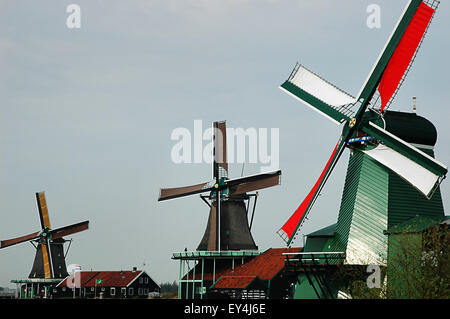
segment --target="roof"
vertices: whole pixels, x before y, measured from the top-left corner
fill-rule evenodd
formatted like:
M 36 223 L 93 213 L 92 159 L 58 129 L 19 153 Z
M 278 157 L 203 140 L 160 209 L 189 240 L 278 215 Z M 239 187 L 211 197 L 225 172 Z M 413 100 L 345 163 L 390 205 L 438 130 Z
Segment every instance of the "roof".
M 425 118 L 414 113 L 410 113 L 394 111 L 385 111 L 382 121 L 374 111 L 370 110 L 370 112 L 378 118 L 374 120 L 375 124 L 379 124 L 391 133 L 405 141 L 411 143 L 434 146 L 437 140 L 437 131 L 432 122 Z
M 214 288 L 221 289 L 228 288 L 240 289 L 244 289 L 250 285 L 254 280 L 259 279 L 258 276 L 223 276 L 214 286 Z
M 269 249 L 260 255 L 254 258 L 248 262 L 235 268 L 234 270 L 230 270 L 223 275 L 214 285 L 213 288 L 222 289 L 243 289 L 245 288 L 256 279 L 265 280 L 272 280 L 285 266 L 285 258 L 284 253 L 289 253 L 298 252 L 302 249 L 300 247 L 296 248 L 273 248 Z
M 309 237 L 329 237 L 334 236 L 336 229 L 336 224 L 337 223 L 333 224 L 324 228 L 318 230 L 314 232 L 307 235 Z
M 125 287 L 130 284 L 143 273 L 146 273 L 141 270 L 134 271 L 79 271 L 75 273 L 81 277 L 75 279 L 79 282 L 76 284 L 82 287 L 95 287 L 93 286 L 102 287 Z M 73 276 L 68 276 L 56 286 L 72 286 L 74 278 Z
M 441 223 L 448 223 L 448 216 L 440 218 L 436 217 L 420 216 L 415 216 L 407 221 L 393 226 L 388 229 L 385 233 L 386 234 L 408 233 L 415 232 L 421 232 L 425 230 Z

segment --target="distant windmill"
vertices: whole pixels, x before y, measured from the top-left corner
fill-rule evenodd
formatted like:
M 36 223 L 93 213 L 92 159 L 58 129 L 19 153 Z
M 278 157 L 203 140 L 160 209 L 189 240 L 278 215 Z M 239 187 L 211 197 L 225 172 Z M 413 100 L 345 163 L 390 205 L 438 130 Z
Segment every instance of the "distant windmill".
M 86 221 L 55 229 L 51 229 L 49 215 L 44 192 L 36 193 L 36 197 L 41 227 L 41 230 L 27 235 L 11 239 L 0 241 L 0 249 L 15 245 L 20 243 L 29 241 L 33 243 L 37 243 L 35 257 L 32 269 L 28 278 L 40 278 L 45 279 L 64 278 L 68 275 L 65 260 L 63 245 L 65 241 L 63 237 L 86 230 L 90 221 Z
M 410 0 L 405 10 L 379 58 L 356 98 L 344 92 L 298 63 L 287 80 L 281 85 L 281 89 L 337 124 L 344 124 L 341 135 L 319 178 L 305 199 L 278 232 L 289 246 L 305 220 L 346 146 L 352 150 L 337 229 L 343 250 L 351 242 L 360 249 L 374 245 L 369 243 L 374 225 L 385 230 L 389 223 L 403 219 L 409 216 L 403 209 L 404 205 L 392 206 L 393 202 L 406 198 L 422 207 L 424 215 L 427 211 L 443 211 L 435 208 L 441 207 L 440 194 L 433 196 L 447 173 L 447 166 L 433 158 L 432 148 L 436 139 L 436 130 L 430 122 L 413 114 L 387 111 L 411 68 L 439 2 L 431 0 L 427 1 Z M 399 177 L 392 177 L 392 172 Z
M 226 125 L 224 121 L 222 122 L 214 122 L 213 127 L 214 158 L 212 168 L 212 181 L 190 186 L 174 188 L 165 188 L 161 189 L 158 201 L 166 200 L 195 194 L 208 193 L 210 211 L 206 230 L 197 250 L 202 251 L 243 250 L 253 250 L 257 248 L 250 232 L 250 228 L 248 223 L 247 210 L 244 200 L 248 199 L 247 193 L 253 191 L 278 185 L 280 181 L 281 171 L 279 170 L 273 172 L 265 173 L 232 179 L 228 179 L 228 171 L 226 133 Z

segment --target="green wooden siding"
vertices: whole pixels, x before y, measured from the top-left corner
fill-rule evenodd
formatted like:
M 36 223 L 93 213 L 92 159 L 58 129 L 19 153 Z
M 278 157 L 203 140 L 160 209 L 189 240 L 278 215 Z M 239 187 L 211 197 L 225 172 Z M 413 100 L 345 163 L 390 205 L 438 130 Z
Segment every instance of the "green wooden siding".
M 388 180 L 389 174 L 386 168 L 363 153 L 355 150 L 350 156 L 345 186 L 337 224 L 336 249 L 346 251 L 347 257 L 347 263 L 357 264 L 378 263 L 383 263 L 386 258 L 387 248 L 387 239 L 383 232 L 387 229 L 388 201 Z
M 345 251 L 347 246 L 347 242 L 351 223 L 352 221 L 353 209 L 358 189 L 358 182 L 362 164 L 362 154 L 358 152 L 358 153 L 350 155 L 343 192 L 336 228 L 336 232 L 335 241 L 333 245 L 335 251 Z

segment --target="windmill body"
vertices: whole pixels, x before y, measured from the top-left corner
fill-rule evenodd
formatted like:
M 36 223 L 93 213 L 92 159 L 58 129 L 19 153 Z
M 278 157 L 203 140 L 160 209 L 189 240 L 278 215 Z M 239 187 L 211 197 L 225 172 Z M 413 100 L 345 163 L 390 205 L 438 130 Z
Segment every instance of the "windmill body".
M 338 88 L 297 62 L 289 77 L 279 88 L 342 127 L 342 132 L 321 174 L 311 190 L 295 211 L 278 232 L 289 246 L 294 241 L 336 164 L 346 149 L 350 151 L 347 173 L 337 223 L 308 235 L 303 251 L 295 256 L 287 256 L 286 261 L 289 269 L 299 274 L 297 297 L 336 298 L 339 289 L 346 281 L 332 282 L 340 266 L 362 267 L 372 264 L 384 266 L 389 262 L 390 241 L 386 235 L 391 227 L 407 222 L 418 216 L 432 220 L 442 220 L 444 214 L 440 190 L 440 185 L 448 171 L 447 166 L 434 158 L 434 148 L 437 138 L 437 130 L 431 122 L 415 113 L 392 112 L 387 110 L 397 94 L 414 62 L 440 1 L 426 0 L 409 0 L 395 28 L 356 98 Z M 365 280 L 368 274 L 361 267 L 364 277 L 359 280 Z
M 46 258 L 44 257 L 47 253 L 51 258 L 52 272 L 53 276 L 49 278 L 58 278 L 63 279 L 68 276 L 65 259 L 64 246 L 65 240 L 61 238 L 53 240 L 49 244 L 49 251 L 43 251 L 43 246 L 39 244 L 36 247 L 36 252 L 32 268 L 28 277 L 33 278 L 46 279 L 46 268 L 45 264 L 47 263 Z
M 247 207 L 243 198 L 232 198 L 220 203 L 221 207 L 220 208 L 221 213 L 220 216 L 220 249 L 218 249 L 217 235 L 217 202 L 214 202 L 210 210 L 207 226 L 203 238 L 198 246 L 197 250 L 202 251 L 214 251 L 218 250 L 222 251 L 235 250 L 233 251 L 244 250 L 256 250 L 258 249 L 249 228 Z
M 417 216 L 421 216 L 433 219 L 439 219 L 444 217 L 443 205 L 439 186 L 434 192 L 433 196 L 428 199 L 418 190 L 390 169 L 369 155 L 377 147 L 369 142 L 357 142 L 349 144 L 350 151 L 349 160 L 334 241 L 331 247 L 336 251 L 345 251 L 347 264 L 374 264 L 385 265 L 387 261 L 388 241 L 384 231 L 396 225 L 401 224 Z M 387 111 L 384 116 L 384 122 L 380 123 L 381 119 L 375 122 L 385 125 L 387 130 L 406 141 L 415 145 L 421 150 L 434 158 L 434 148 L 437 138 L 437 132 L 433 124 L 429 121 L 415 113 L 408 113 Z M 368 118 L 378 116 L 375 112 L 369 111 L 364 115 Z

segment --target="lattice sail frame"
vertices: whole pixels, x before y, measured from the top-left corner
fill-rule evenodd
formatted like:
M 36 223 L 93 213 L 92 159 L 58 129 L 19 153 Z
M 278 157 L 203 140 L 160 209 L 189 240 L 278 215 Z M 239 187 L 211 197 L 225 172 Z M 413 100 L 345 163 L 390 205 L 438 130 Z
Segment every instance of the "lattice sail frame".
M 434 17 L 438 8 L 440 1 L 436 0 L 423 0 L 423 4 L 424 3 L 434 10 L 432 17 L 426 28 L 423 36 L 420 41 L 410 62 L 397 87 L 394 93 L 384 108 L 383 113 L 388 110 L 398 93 L 407 77 L 409 72 L 413 65 L 418 53 L 427 34 Z M 369 108 L 376 110 L 379 112 L 381 111 L 381 98 L 380 94 L 378 90 L 379 84 L 375 93 L 369 103 Z
M 292 71 L 287 80 L 289 82 L 310 94 L 347 118 L 352 118 L 356 113 L 357 109 L 355 106 L 357 102 L 355 97 L 344 91 L 298 62 L 297 61 Z M 306 83 L 309 80 L 314 83 Z M 308 80 L 304 78 L 308 76 Z

